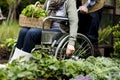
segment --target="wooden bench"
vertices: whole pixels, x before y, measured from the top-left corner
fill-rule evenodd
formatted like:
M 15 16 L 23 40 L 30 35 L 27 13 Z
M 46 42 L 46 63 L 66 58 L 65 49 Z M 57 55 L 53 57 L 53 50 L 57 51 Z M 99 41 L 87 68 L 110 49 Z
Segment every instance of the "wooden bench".
M 110 57 L 110 53 L 114 52 L 113 51 L 113 45 L 109 45 L 103 44 L 105 45 L 98 45 L 98 48 L 102 56 L 109 57 Z

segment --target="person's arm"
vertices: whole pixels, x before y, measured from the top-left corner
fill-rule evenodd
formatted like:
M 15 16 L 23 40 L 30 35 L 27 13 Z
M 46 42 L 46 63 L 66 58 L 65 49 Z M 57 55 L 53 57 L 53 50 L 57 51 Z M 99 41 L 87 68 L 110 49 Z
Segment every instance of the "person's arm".
M 77 11 L 76 4 L 75 0 L 68 0 L 67 3 L 68 1 L 67 5 L 68 3 L 67 8 L 67 13 L 70 25 L 70 31 L 69 29 L 70 35 L 71 36 L 69 40 L 69 44 L 74 46 L 77 34 L 78 26 L 78 16 Z
M 66 6 L 67 9 L 66 10 L 67 12 L 70 25 L 70 28 L 69 33 L 71 37 L 70 36 L 69 41 L 66 52 L 67 56 L 68 56 L 73 53 L 75 49 L 74 48 L 76 38 L 77 34 L 78 26 L 78 16 L 77 11 L 76 4 L 75 0 L 68 0 L 67 3 L 67 8 Z

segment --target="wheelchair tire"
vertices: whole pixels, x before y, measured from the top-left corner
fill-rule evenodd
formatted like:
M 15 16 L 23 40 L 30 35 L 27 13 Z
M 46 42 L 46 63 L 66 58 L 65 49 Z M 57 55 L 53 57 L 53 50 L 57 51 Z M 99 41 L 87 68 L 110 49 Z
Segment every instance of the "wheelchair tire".
M 86 58 L 90 56 L 94 55 L 94 49 L 92 44 L 90 40 L 84 35 L 80 33 L 79 34 L 78 32 L 77 37 L 75 44 L 75 51 L 72 55 L 71 54 L 69 58 L 75 59 L 76 60 L 80 58 Z M 69 35 L 66 35 L 58 44 L 56 48 L 54 56 L 58 59 L 60 60 L 65 59 L 66 59 L 66 48 L 69 41 Z

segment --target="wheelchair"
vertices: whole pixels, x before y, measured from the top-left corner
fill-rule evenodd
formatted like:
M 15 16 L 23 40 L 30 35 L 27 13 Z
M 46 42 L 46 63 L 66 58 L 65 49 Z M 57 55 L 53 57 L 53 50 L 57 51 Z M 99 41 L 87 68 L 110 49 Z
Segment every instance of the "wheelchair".
M 44 29 L 44 25 L 45 23 L 48 19 L 53 20 L 67 21 L 66 23 L 67 25 L 68 19 L 69 18 L 61 17 L 57 17 L 50 16 L 46 17 L 43 21 L 43 25 L 42 27 L 43 29 L 42 34 L 42 38 L 41 45 L 39 46 L 42 46 L 38 48 L 34 48 L 32 51 L 38 50 L 39 48 L 39 50 L 43 49 L 47 49 L 50 53 L 50 54 L 54 56 L 58 59 L 60 60 L 65 59 L 66 59 L 66 48 L 69 41 L 69 39 L 70 35 L 67 33 L 61 33 L 49 31 L 45 31 Z M 77 33 L 77 37 L 75 43 L 75 51 L 69 58 L 75 59 L 76 60 L 80 58 L 86 58 L 90 56 L 93 56 L 94 54 L 94 49 L 92 44 L 90 40 L 84 35 L 80 33 Z M 47 48 L 41 47 L 45 45 L 49 45 L 51 46 Z
M 50 20 L 54 20 L 67 21 L 68 23 L 68 18 L 62 17 L 57 17 L 50 16 L 46 17 L 43 21 L 42 26 L 42 29 L 43 27 L 42 32 L 41 45 L 39 45 L 32 50 L 31 53 L 32 53 L 37 50 L 47 50 L 47 52 L 51 53 L 49 54 L 54 56 L 59 60 L 68 59 L 68 57 L 67 58 L 66 55 L 66 48 L 69 41 L 69 39 L 70 35 L 67 33 L 62 33 L 50 31 L 48 31 L 44 29 L 44 24 L 45 26 L 46 21 L 50 19 Z M 77 33 L 77 35 L 75 43 L 75 51 L 71 56 L 70 54 L 69 58 L 75 59 L 73 60 L 77 60 L 81 58 L 86 58 L 90 56 L 93 56 L 94 54 L 94 49 L 92 44 L 90 40 L 84 35 L 80 33 Z M 15 48 L 14 48 L 11 53 L 12 53 L 10 56 L 11 59 L 12 56 Z

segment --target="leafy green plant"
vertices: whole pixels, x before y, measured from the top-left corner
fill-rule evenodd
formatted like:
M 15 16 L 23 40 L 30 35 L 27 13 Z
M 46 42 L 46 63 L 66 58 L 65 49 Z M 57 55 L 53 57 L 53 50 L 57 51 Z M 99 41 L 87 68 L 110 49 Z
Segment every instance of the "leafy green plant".
M 41 4 L 44 4 L 46 0 L 39 0 Z
M 31 4 L 27 6 L 25 6 L 27 7 L 23 9 L 22 12 L 23 15 L 29 17 L 36 17 L 34 18 L 44 17 L 48 16 L 48 15 L 47 11 L 46 11 L 41 8 L 35 6 L 37 5 Z
M 8 38 L 10 39 L 7 39 L 2 43 L 8 47 L 9 51 L 12 51 L 13 46 L 16 42 L 16 39 Z
M 117 25 L 113 27 L 113 33 L 112 31 L 113 37 L 118 38 L 116 37 L 120 37 L 120 25 Z
M 113 33 L 113 45 L 114 51 L 112 55 L 111 53 L 111 56 L 116 57 L 120 57 L 120 53 L 119 55 L 120 51 L 120 25 L 117 25 L 113 27 L 114 29 L 112 33 Z
M 104 44 L 102 43 L 106 44 L 109 44 L 109 39 L 107 38 L 109 38 L 111 34 L 113 29 L 112 30 L 111 26 L 109 26 L 107 27 L 102 29 L 102 28 L 99 29 L 98 34 L 99 34 L 98 41 L 99 44 Z
M 119 57 L 120 57 L 120 53 L 119 55 L 120 51 L 120 41 L 116 42 L 114 44 L 114 56 Z
M 113 32 L 113 36 L 116 37 L 120 37 L 120 31 L 117 30 Z
M 120 0 L 117 0 L 117 5 L 120 9 Z
M 47 54 L 43 52 L 42 53 L 39 51 L 35 51 L 30 61 L 19 62 L 19 58 L 18 60 L 14 60 L 11 64 L 8 64 L 8 67 L 4 69 L 0 69 L 0 80 L 30 80 L 43 79 L 47 79 L 49 80 L 51 78 L 51 80 L 53 80 L 52 78 L 54 78 L 56 80 L 61 80 L 65 79 L 66 76 L 68 78 L 66 79 L 75 80 L 73 79 L 77 77 L 75 76 L 79 76 L 79 78 L 85 77 L 88 78 L 95 80 L 116 80 L 120 78 L 119 73 L 120 75 L 120 60 L 118 59 L 114 59 L 114 60 L 110 58 L 100 57 L 94 58 L 96 57 L 90 56 L 89 58 L 85 59 L 80 59 L 76 61 L 71 59 L 68 59 L 59 61 L 53 56 Z M 88 76 L 90 77 L 87 77 Z
M 120 26 L 118 25 L 114 25 L 116 26 L 109 26 L 107 27 L 102 29 L 101 27 L 98 32 L 99 33 L 98 42 L 100 44 L 104 43 L 105 44 L 109 44 L 110 40 L 109 42 L 110 35 L 112 38 L 112 36 L 116 38 L 116 37 L 120 36 L 120 32 L 118 31 L 120 28 Z

